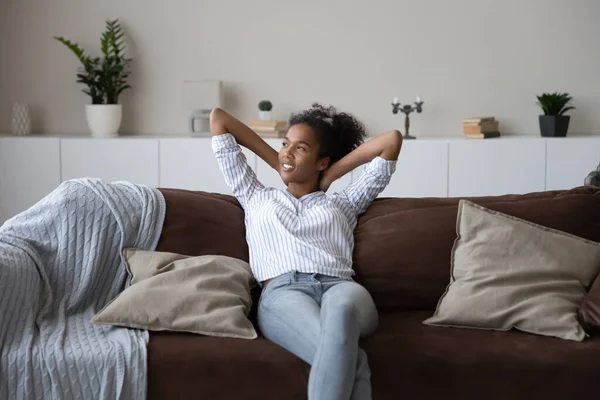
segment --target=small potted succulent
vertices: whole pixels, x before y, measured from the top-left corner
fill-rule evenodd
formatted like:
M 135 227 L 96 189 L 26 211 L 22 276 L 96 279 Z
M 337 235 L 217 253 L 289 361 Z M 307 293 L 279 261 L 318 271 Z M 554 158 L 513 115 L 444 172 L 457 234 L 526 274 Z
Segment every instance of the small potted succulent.
M 261 100 L 258 105 L 259 109 L 259 116 L 260 120 L 267 120 L 265 121 L 271 120 L 271 116 L 272 104 L 270 101 L 266 100 Z
M 570 105 L 572 98 L 568 93 L 544 93 L 541 95 L 537 95 L 538 102 L 536 103 L 542 108 L 544 115 L 539 115 L 539 123 L 541 136 L 546 137 L 565 137 L 568 131 L 570 119 L 570 116 L 564 115 L 567 111 L 575 109 L 575 107 Z

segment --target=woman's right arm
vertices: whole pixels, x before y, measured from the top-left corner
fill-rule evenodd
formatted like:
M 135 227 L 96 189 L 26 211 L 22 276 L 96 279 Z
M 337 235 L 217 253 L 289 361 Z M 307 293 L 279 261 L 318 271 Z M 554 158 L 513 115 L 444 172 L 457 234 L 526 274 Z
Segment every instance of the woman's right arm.
M 257 155 L 275 170 L 279 171 L 278 152 L 265 142 L 262 138 L 243 123 L 237 119 L 221 109 L 217 108 L 212 110 L 210 117 L 210 129 L 212 137 L 228 133 L 232 135 L 238 144 L 247 148 Z

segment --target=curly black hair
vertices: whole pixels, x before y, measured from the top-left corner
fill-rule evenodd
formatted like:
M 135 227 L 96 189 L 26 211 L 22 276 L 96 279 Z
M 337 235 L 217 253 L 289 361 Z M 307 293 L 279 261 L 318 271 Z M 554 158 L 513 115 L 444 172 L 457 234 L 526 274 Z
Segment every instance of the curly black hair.
M 364 125 L 353 116 L 347 113 L 337 111 L 333 106 L 325 107 L 315 102 L 310 108 L 291 115 L 289 122 L 290 127 L 297 124 L 306 124 L 317 134 L 320 146 L 319 158 L 330 157 L 330 164 L 335 163 L 364 142 L 366 135 L 366 131 Z

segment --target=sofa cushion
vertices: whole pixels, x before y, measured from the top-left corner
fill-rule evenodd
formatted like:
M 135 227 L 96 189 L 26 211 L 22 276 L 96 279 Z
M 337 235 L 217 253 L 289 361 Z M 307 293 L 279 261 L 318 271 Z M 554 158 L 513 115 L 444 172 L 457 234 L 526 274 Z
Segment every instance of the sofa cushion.
M 159 189 L 165 198 L 166 206 L 166 214 L 162 232 L 156 250 L 193 256 L 210 255 L 223 255 L 239 259 L 248 262 L 249 258 L 247 242 L 245 236 L 244 213 L 242 208 L 234 197 L 221 194 L 175 189 Z
M 426 198 L 420 199 L 384 198 L 376 200 L 359 220 L 355 233 L 354 268 L 357 275 L 355 279 L 369 290 L 380 310 L 434 310 L 450 279 L 450 255 L 456 235 L 456 221 L 459 198 Z M 571 190 L 491 197 L 468 198 L 488 208 L 600 243 L 600 188 L 582 187 Z
M 586 294 L 586 290 L 591 284 L 600 270 L 600 244 L 525 221 L 464 200 L 459 203 L 457 226 L 458 237 L 455 243 L 451 259 L 451 273 L 450 284 L 441 299 L 433 316 L 423 323 L 432 325 L 486 329 L 507 330 L 514 328 L 531 333 L 581 341 L 586 337 L 585 332 L 577 318 L 577 312 Z
M 600 377 L 597 361 L 600 357 L 600 337 L 592 338 L 582 342 L 561 340 L 550 337 L 526 334 L 515 330 L 506 332 L 434 327 L 423 325 L 421 321 L 431 316 L 431 312 L 393 312 L 380 314 L 380 323 L 377 332 L 362 344 L 368 355 L 371 368 L 374 399 L 484 399 L 488 400 L 529 399 L 561 400 L 587 398 L 597 392 L 597 383 Z
M 508 332 L 453 329 L 425 326 L 420 322 L 430 316 L 432 312 L 388 312 L 380 314 L 379 326 L 375 334 L 362 342 L 361 347 L 367 352 L 372 375 L 373 398 L 378 400 L 415 399 L 446 399 L 479 400 L 533 399 L 558 400 L 589 397 L 596 392 L 600 374 L 597 363 L 600 358 L 600 338 L 592 338 L 583 342 L 567 341 L 513 331 Z M 148 351 L 148 399 L 188 399 L 199 393 L 210 399 L 259 399 L 263 400 L 306 399 L 309 366 L 291 353 L 261 337 L 251 341 L 162 332 L 150 332 Z
M 252 303 L 250 291 L 255 282 L 247 262 L 224 256 L 185 256 L 174 253 L 150 251 L 131 248 L 125 248 L 123 254 L 128 273 L 127 288 L 95 315 L 92 321 L 98 324 L 105 324 L 158 331 L 180 331 L 206 335 L 238 338 L 243 339 L 255 339 L 257 334 L 252 324 L 247 317 Z
M 180 400 L 195 398 L 240 400 L 245 399 L 278 400 L 285 399 L 297 400 L 306 399 L 309 368 L 308 364 L 279 346 L 261 337 L 253 341 L 178 333 L 158 332 L 151 332 L 148 347 L 148 399 Z

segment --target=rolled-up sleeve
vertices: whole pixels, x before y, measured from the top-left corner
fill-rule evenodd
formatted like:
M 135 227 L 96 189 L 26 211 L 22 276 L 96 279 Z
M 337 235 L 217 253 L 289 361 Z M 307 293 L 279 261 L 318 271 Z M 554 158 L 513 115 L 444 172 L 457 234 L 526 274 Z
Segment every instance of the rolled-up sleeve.
M 386 187 L 389 183 L 396 168 L 397 160 L 386 160 L 380 157 L 376 157 L 365 166 L 364 171 L 358 178 L 347 187 L 339 193 L 337 195 L 340 199 L 348 204 L 354 210 L 357 215 L 364 213 L 369 206 Z
M 257 178 L 252 168 L 248 165 L 246 157 L 232 135 L 228 133 L 212 137 L 212 149 L 220 169 L 224 177 L 226 183 L 240 203 L 245 208 L 253 196 L 264 187 Z

